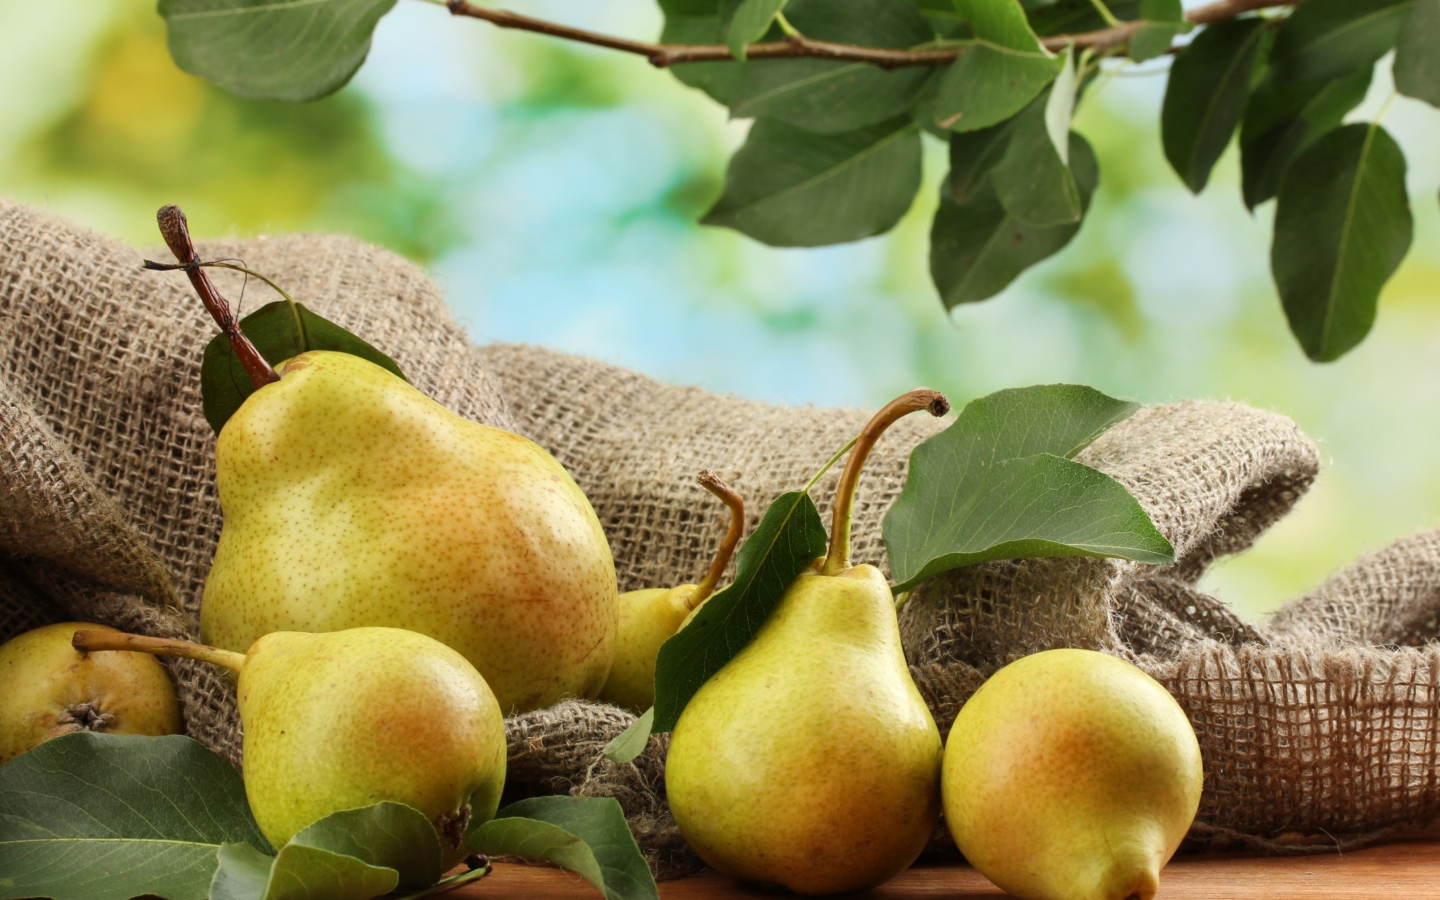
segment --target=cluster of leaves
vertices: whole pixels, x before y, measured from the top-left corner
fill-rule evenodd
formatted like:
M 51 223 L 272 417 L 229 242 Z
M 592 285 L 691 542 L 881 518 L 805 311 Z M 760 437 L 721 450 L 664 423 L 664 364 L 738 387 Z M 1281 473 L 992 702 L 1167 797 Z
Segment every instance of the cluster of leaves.
M 485 866 L 444 878 L 442 845 L 433 826 L 418 810 L 392 801 L 337 813 L 312 824 L 276 851 L 264 838 L 250 813 L 240 776 L 228 763 L 189 738 L 124 736 L 81 732 L 54 739 L 0 767 L 0 898 L 54 898 L 58 900 L 123 900 L 147 894 L 170 900 L 304 900 L 325 896 L 364 900 L 401 890 L 416 898 L 486 875 Z M 469 854 L 523 857 L 550 862 L 575 871 L 609 900 L 659 900 L 655 882 L 632 837 L 619 804 L 612 799 L 555 796 L 518 801 L 467 832 L 464 848 Z
M 1071 457 L 1139 408 L 1080 385 L 1047 385 L 1001 391 L 969 403 L 948 428 L 918 445 L 912 453 L 906 484 L 883 522 L 883 535 L 897 590 L 907 590 L 941 572 L 992 560 L 1066 556 L 1115 557 L 1156 564 L 1173 562 L 1174 549 L 1123 485 Z M 662 646 L 657 662 L 655 706 L 605 749 L 611 759 L 627 763 L 643 750 L 651 731 L 671 731 L 694 693 L 752 640 L 794 579 L 827 548 L 827 534 L 807 488 L 773 500 L 737 555 L 734 581 L 704 604 L 691 623 Z

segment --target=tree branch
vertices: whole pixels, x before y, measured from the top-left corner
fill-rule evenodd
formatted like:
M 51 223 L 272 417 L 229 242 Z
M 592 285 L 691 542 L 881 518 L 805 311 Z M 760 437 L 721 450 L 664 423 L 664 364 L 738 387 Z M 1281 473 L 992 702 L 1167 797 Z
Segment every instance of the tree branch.
M 638 41 L 583 30 L 507 11 L 479 6 L 466 0 L 443 0 L 453 15 L 480 19 L 502 28 L 517 29 L 643 56 L 659 69 L 685 63 L 727 61 L 735 59 L 728 46 L 667 44 Z M 820 41 L 800 36 L 787 36 L 784 40 L 749 45 L 746 50 L 747 59 L 813 58 L 866 63 L 889 69 L 912 66 L 949 64 L 968 48 L 964 45 L 911 49 L 878 48 Z M 1059 51 L 1068 46 L 1103 50 L 1126 44 L 1145 22 L 1127 21 L 1112 27 L 1084 33 L 1050 36 L 1040 40 L 1047 50 Z M 1295 5 L 1301 0 L 1222 0 L 1187 12 L 1184 19 L 1195 25 L 1208 25 L 1260 9 Z

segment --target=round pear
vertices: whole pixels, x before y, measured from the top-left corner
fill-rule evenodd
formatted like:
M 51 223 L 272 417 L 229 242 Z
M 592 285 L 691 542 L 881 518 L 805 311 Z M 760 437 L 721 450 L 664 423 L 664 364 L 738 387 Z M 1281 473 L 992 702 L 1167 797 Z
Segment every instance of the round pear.
M 69 622 L 46 626 L 23 633 L 0 646 L 0 748 L 0 763 L 6 762 L 53 737 L 77 731 L 154 736 L 177 734 L 182 731 L 181 713 L 173 683 L 163 664 L 146 653 L 114 651 L 85 655 L 71 647 L 72 634 L 81 629 L 115 631 L 103 625 Z
M 1082 649 L 1059 649 L 1027 656 L 999 670 L 966 702 L 949 732 L 943 766 L 943 799 L 947 825 L 964 857 L 998 886 L 1022 900 L 1151 900 L 1158 888 L 1160 870 L 1179 846 L 1198 810 L 1203 779 L 1201 752 L 1195 733 L 1183 710 L 1165 688 L 1132 664 L 1108 655 Z

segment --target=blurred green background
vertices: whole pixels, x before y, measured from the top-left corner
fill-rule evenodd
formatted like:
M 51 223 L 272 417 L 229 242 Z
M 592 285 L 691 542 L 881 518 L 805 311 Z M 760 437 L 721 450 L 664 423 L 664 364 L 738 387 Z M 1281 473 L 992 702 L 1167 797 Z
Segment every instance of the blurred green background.
M 1216 566 L 1205 583 L 1249 615 L 1259 616 L 1361 554 L 1440 521 L 1440 470 L 1432 462 L 1440 436 L 1440 268 L 1436 195 L 1440 180 L 1440 112 L 1400 97 L 1384 119 L 1407 153 L 1417 240 L 1382 299 L 1379 323 L 1367 342 L 1336 364 L 1307 362 L 1287 331 L 1268 273 L 1270 204 L 1252 218 L 1240 202 L 1233 146 L 1202 197 L 1191 197 L 1162 160 L 1157 125 L 1167 59 L 1127 69 L 1092 91 L 1076 122 L 1099 152 L 1103 183 L 1075 243 L 995 299 L 946 315 L 927 279 L 928 226 L 946 156 L 939 142 L 929 142 L 923 199 L 893 234 L 855 244 L 810 250 L 777 250 L 693 222 L 718 194 L 727 155 L 744 137 L 745 123 L 727 122 L 724 108 L 637 59 L 453 18 L 441 7 L 405 0 L 381 23 L 370 59 L 352 85 L 318 104 L 292 105 L 237 100 L 175 69 L 152 0 L 0 0 L 0 193 L 65 214 L 140 245 L 154 244 L 153 212 L 164 201 L 182 204 L 200 236 L 333 229 L 378 242 L 429 266 L 473 339 L 536 342 L 633 367 L 661 378 L 776 402 L 872 406 L 922 382 L 963 400 L 1007 386 L 1068 380 L 1147 402 L 1190 397 L 1231 398 L 1291 415 L 1319 444 L 1326 463 L 1318 484 L 1294 513 L 1250 552 Z M 609 32 L 651 38 L 661 22 L 653 0 L 514 0 L 515 10 Z M 1391 92 L 1387 61 L 1353 120 L 1373 118 Z

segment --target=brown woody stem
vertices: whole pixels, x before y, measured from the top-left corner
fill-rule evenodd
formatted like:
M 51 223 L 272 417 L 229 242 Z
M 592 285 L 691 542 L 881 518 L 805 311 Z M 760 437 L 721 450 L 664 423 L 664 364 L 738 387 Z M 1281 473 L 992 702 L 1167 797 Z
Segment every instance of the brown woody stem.
M 937 417 L 945 415 L 950 409 L 949 401 L 941 392 L 919 387 L 893 400 L 874 415 L 865 426 L 852 449 L 836 489 L 829 548 L 821 574 L 828 576 L 839 575 L 850 566 L 850 543 L 854 497 L 861 472 L 870 452 L 881 435 L 897 420 L 911 413 L 924 409 Z
M 166 205 L 157 212 L 157 221 L 162 237 L 185 271 L 193 287 L 229 342 L 256 389 L 280 380 L 279 376 L 241 329 L 227 301 L 221 296 L 198 263 L 198 257 L 188 231 L 188 224 L 182 211 L 176 205 Z
M 72 644 L 76 650 L 83 652 L 124 650 L 179 657 L 202 661 L 222 666 L 239 672 L 246 657 L 242 654 L 187 641 L 150 637 L 109 631 L 81 630 L 74 633 Z
M 637 41 L 575 28 L 506 11 L 480 6 L 465 0 L 435 0 L 443 3 L 453 15 L 480 19 L 502 28 L 523 30 L 643 56 L 660 68 L 686 63 L 734 60 L 733 54 L 727 45 L 684 45 Z M 803 57 L 867 63 L 887 69 L 923 65 L 946 65 L 968 49 L 965 45 L 951 44 L 947 46 L 910 49 L 868 47 L 815 40 L 798 35 L 788 35 L 785 40 L 748 45 L 746 59 L 799 58 Z M 1060 51 L 1069 46 L 1102 50 L 1126 44 L 1145 22 L 1129 21 L 1090 32 L 1048 36 L 1040 40 L 1047 50 Z M 1184 19 L 1192 24 L 1207 25 L 1261 9 L 1296 5 L 1301 0 L 1222 0 L 1187 12 Z
M 688 607 L 693 610 L 713 593 L 730 561 L 743 531 L 745 516 L 744 499 L 712 471 L 706 470 L 697 474 L 697 480 L 700 484 L 726 504 L 730 513 L 730 520 L 728 529 L 706 575 L 688 600 Z

